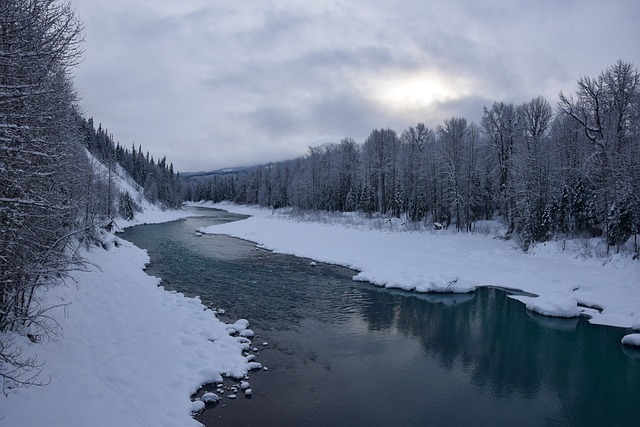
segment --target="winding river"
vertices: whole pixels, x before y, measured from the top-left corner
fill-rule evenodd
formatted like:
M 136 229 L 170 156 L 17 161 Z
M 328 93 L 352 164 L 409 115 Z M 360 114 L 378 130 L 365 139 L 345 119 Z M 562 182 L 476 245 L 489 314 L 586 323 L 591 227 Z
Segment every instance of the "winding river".
M 252 398 L 226 399 L 196 418 L 207 425 L 342 426 L 408 426 L 495 425 L 622 426 L 640 425 L 640 351 L 623 348 L 619 342 L 627 330 L 589 324 L 584 318 L 567 320 L 536 316 L 498 289 L 482 289 L 467 295 L 418 294 L 384 289 L 351 280 L 354 272 L 345 268 L 320 264 L 312 268 L 309 260 L 267 252 L 248 242 L 223 236 L 196 236 L 196 228 L 244 218 L 219 210 L 191 208 L 202 216 L 165 224 L 137 226 L 126 230 L 122 237 L 148 250 L 151 260 L 148 273 L 162 278 L 165 288 L 191 295 L 199 295 L 204 303 L 226 309 L 220 319 L 228 323 L 246 317 L 257 335 L 252 344 L 259 348 L 257 360 L 269 369 L 250 373 Z

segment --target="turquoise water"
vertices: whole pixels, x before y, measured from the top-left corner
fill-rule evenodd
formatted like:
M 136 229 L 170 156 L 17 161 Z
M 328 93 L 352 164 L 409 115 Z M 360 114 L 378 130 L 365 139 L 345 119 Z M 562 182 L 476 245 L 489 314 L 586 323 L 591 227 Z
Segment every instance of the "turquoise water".
M 196 228 L 243 218 L 223 211 L 197 209 L 206 216 L 157 225 L 138 226 L 127 230 L 122 237 L 149 251 L 151 262 L 148 273 L 161 277 L 166 288 L 201 297 L 203 302 L 227 310 L 220 318 L 228 323 L 246 317 L 258 336 L 253 342 L 260 350 L 257 360 L 269 369 L 250 374 L 253 398 L 226 399 L 197 418 L 206 425 L 353 426 L 547 425 L 604 426 L 640 426 L 640 352 L 623 348 L 619 341 L 629 330 L 591 325 L 584 319 L 552 319 L 532 314 L 500 289 L 481 289 L 470 295 L 442 295 L 418 294 L 384 289 L 351 280 L 354 271 L 330 265 L 310 266 L 310 260 L 275 254 L 257 248 L 253 243 L 222 236 L 196 236 Z

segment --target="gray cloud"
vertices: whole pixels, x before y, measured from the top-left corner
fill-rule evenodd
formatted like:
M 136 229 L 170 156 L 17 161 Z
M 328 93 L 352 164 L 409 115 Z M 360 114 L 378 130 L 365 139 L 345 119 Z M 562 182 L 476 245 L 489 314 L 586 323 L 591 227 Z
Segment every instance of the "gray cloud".
M 377 0 L 337 4 L 333 2 L 251 1 L 235 4 L 205 0 L 141 0 L 137 2 L 84 0 L 76 2 L 78 16 L 85 22 L 86 60 L 76 69 L 76 81 L 86 113 L 105 125 L 123 145 L 139 144 L 157 156 L 165 155 L 181 171 L 200 170 L 286 159 L 304 153 L 309 144 L 351 136 L 362 141 L 373 128 L 390 127 L 399 131 L 420 121 L 433 128 L 446 118 L 459 115 L 478 122 L 484 106 L 495 101 L 522 102 L 541 94 L 554 104 L 560 91 L 575 91 L 575 82 L 581 75 L 596 75 L 620 58 L 640 66 L 639 35 L 640 4 L 627 0 L 606 3 L 594 0 L 520 2 L 498 1 L 412 1 L 400 3 Z

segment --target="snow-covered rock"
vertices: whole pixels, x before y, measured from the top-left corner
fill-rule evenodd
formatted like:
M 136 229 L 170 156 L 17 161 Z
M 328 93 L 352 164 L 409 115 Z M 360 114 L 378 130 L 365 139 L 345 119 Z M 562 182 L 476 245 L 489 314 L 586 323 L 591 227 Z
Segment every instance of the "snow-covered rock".
M 261 364 L 257 362 L 251 361 L 252 362 L 248 362 L 248 368 L 249 370 L 253 370 L 262 368 L 262 366 Z
M 640 348 L 640 333 L 635 333 L 633 334 L 629 334 L 624 336 L 621 341 L 623 345 Z
M 220 398 L 217 394 L 210 392 L 206 392 L 208 393 L 203 394 L 201 398 L 202 401 L 206 403 L 212 403 L 216 402 L 220 400 Z
M 234 323 L 230 325 L 229 324 L 229 329 L 233 329 L 234 333 L 238 333 L 244 330 L 248 329 L 249 323 L 249 321 L 245 319 L 239 319 Z

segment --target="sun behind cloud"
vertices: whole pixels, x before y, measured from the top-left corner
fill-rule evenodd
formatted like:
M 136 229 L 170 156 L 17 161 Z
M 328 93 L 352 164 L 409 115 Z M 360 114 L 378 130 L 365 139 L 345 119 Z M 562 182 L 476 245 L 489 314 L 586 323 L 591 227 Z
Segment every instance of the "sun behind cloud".
M 472 83 L 468 80 L 460 77 L 448 76 L 443 73 L 432 71 L 423 71 L 410 73 L 398 73 L 388 76 L 372 78 L 369 85 L 370 96 L 384 107 L 402 111 L 411 111 L 428 109 L 440 103 L 451 101 L 467 96 L 472 92 Z

